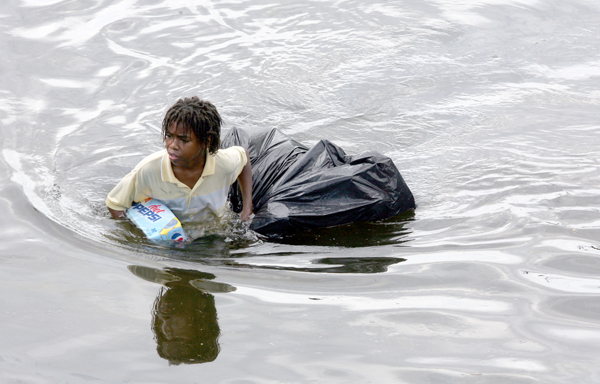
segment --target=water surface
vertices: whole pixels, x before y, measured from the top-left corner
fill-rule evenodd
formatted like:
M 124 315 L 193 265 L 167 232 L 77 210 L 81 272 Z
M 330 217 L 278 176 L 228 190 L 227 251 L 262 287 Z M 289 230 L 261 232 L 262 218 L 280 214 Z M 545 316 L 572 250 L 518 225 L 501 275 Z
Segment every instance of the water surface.
M 102 382 L 339 383 L 598 383 L 600 328 L 600 168 L 600 53 L 600 4 L 581 0 L 447 1 L 299 1 L 13 0 L 0 4 L 0 120 L 1 124 L 0 191 L 1 226 L 5 239 L 0 246 L 1 316 L 0 380 L 4 383 L 63 383 Z M 358 224 L 309 233 L 279 243 L 264 241 L 234 221 L 211 232 L 192 248 L 176 249 L 148 244 L 129 226 L 110 219 L 102 201 L 114 184 L 148 153 L 161 148 L 160 123 L 167 108 L 180 97 L 195 95 L 213 101 L 225 119 L 225 130 L 235 126 L 252 131 L 276 128 L 308 146 L 326 138 L 353 154 L 374 149 L 392 158 L 416 197 L 418 210 L 388 221 Z

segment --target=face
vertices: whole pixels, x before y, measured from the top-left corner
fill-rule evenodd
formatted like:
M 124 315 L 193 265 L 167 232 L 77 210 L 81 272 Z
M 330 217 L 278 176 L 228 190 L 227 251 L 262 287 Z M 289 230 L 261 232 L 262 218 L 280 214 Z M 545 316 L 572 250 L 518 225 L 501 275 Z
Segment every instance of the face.
M 177 124 L 173 123 L 168 129 L 165 140 L 165 145 L 172 165 L 183 168 L 193 168 L 204 162 L 206 154 L 206 144 L 198 141 L 192 130 L 186 130 L 182 123 Z

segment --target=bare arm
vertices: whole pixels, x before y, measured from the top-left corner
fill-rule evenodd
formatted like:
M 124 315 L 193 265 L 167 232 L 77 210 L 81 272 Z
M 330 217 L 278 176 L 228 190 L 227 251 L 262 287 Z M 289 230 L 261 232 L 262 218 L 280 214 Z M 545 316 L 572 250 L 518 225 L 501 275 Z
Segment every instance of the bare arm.
M 252 170 L 250 160 L 249 152 L 245 149 L 247 157 L 247 162 L 242 171 L 238 177 L 238 181 L 242 194 L 243 206 L 241 214 L 241 219 L 244 221 L 248 220 L 250 216 L 253 212 L 252 197 Z

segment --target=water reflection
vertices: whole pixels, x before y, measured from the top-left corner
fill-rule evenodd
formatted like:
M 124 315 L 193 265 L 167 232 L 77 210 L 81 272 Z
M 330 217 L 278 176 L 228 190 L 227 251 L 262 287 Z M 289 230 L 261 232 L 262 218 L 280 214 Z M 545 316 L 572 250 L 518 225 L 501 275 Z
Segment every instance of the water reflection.
M 387 257 L 333 257 L 331 258 L 324 258 L 312 260 L 311 263 L 316 266 L 312 267 L 293 267 L 285 266 L 263 265 L 258 266 L 249 264 L 233 263 L 229 263 L 229 265 L 242 268 L 280 270 L 319 273 L 365 273 L 363 274 L 387 272 L 387 267 L 407 260 L 403 258 Z
M 220 334 L 214 297 L 211 293 L 235 291 L 236 287 L 223 283 L 213 282 L 214 275 L 200 271 L 169 268 L 162 270 L 140 266 L 129 266 L 128 269 L 135 275 L 145 280 L 163 285 L 154 303 L 152 311 L 152 329 L 157 345 L 157 353 L 171 364 L 193 364 L 210 362 L 215 360 L 219 353 L 218 339 Z
M 412 240 L 411 236 L 412 230 L 407 224 L 414 220 L 414 210 L 409 210 L 386 220 L 357 222 L 344 225 L 326 228 L 321 228 L 310 230 L 298 231 L 289 236 L 278 238 L 269 238 L 269 241 L 292 245 L 334 246 L 351 248 L 387 245 L 399 245 Z
M 169 249 L 167 253 L 162 251 L 161 255 L 168 255 L 172 259 L 187 261 L 192 261 L 200 265 L 223 266 L 252 269 L 280 270 L 301 272 L 322 273 L 359 273 L 366 274 L 387 272 L 389 266 L 406 261 L 404 258 L 392 257 L 363 256 L 345 257 L 329 257 L 315 258 L 310 261 L 311 266 L 305 267 L 276 265 L 278 257 L 294 256 L 298 259 L 305 255 L 310 257 L 314 254 L 310 252 L 283 252 L 279 249 L 275 252 L 256 254 L 249 248 L 245 248 L 239 244 L 244 240 L 213 234 L 195 240 L 183 249 Z M 254 264 L 250 261 L 255 256 L 262 257 L 276 257 L 267 265 Z M 197 284 L 197 280 L 192 280 L 192 285 Z M 242 260 L 249 260 L 249 262 L 242 262 Z

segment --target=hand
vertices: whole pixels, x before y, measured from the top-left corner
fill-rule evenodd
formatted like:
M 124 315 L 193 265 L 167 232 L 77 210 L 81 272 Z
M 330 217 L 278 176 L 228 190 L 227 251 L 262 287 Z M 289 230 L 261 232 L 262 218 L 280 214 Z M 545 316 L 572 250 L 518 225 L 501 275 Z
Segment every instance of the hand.
M 113 219 L 119 219 L 126 218 L 126 214 L 125 211 L 118 211 L 107 207 Z

